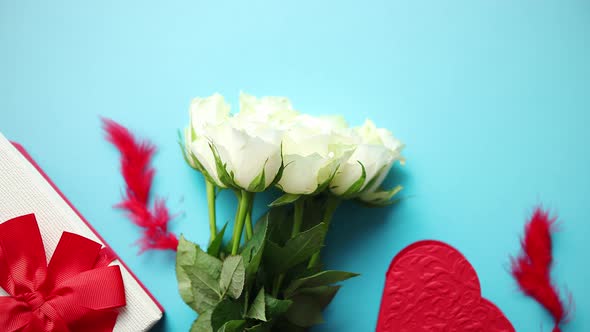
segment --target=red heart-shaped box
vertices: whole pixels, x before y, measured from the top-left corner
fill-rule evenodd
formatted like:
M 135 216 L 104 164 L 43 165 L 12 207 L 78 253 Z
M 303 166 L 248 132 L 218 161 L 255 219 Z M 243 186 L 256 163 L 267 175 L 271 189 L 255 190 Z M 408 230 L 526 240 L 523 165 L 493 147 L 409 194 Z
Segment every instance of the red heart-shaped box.
M 500 310 L 492 303 L 481 296 L 481 289 L 477 275 L 473 267 L 459 251 L 447 244 L 439 241 L 428 240 L 414 243 L 402 250 L 393 260 L 387 273 L 376 332 L 418 332 L 422 331 L 469 332 L 494 332 L 515 331 L 512 325 Z

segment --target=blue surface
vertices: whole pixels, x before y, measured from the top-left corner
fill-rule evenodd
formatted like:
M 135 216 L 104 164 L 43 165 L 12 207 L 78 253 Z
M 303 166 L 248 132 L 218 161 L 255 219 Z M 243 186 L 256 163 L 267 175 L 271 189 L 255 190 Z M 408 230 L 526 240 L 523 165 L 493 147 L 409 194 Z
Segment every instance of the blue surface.
M 204 245 L 208 239 L 205 192 L 201 177 L 184 165 L 176 143 L 176 131 L 188 123 L 187 104 L 193 96 L 222 92 L 235 104 L 240 89 L 256 95 L 286 95 L 302 110 L 313 114 L 342 113 L 355 125 L 369 117 L 391 130 L 406 143 L 407 165 L 394 176 L 407 187 L 403 195 L 412 197 L 393 209 L 369 210 L 347 205 L 338 211 L 325 256 L 329 267 L 359 272 L 363 276 L 347 282 L 326 314 L 327 323 L 315 331 L 367 331 L 374 330 L 385 272 L 391 258 L 407 244 L 427 237 L 446 241 L 461 250 L 478 270 L 484 294 L 502 309 L 518 331 L 548 331 L 550 319 L 537 304 L 519 294 L 507 271 L 510 254 L 516 253 L 523 224 L 535 204 L 542 203 L 559 213 L 563 222 L 555 240 L 555 278 L 575 296 L 575 314 L 566 331 L 590 331 L 590 272 L 587 255 L 590 250 L 590 129 L 590 1 L 505 1 L 270 1 L 54 1 L 2 0 L 0 4 L 0 130 L 9 138 L 22 143 L 70 199 L 96 227 L 168 310 L 162 331 L 186 331 L 196 316 L 177 296 L 172 254 L 157 252 L 136 256 L 138 231 L 112 206 L 119 199 L 122 186 L 115 151 L 103 141 L 98 116 L 111 117 L 158 143 L 156 188 L 180 214 L 172 229 Z M 220 199 L 220 220 L 230 219 L 234 202 L 229 192 Z M 267 196 L 257 201 L 257 214 L 262 213 Z

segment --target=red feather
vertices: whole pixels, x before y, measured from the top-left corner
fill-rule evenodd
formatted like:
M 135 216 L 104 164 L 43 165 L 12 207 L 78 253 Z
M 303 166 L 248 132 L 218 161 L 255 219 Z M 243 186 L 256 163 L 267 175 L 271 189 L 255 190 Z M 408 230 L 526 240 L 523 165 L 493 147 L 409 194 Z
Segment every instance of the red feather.
M 155 170 L 150 164 L 156 149 L 150 141 L 138 141 L 128 129 L 109 119 L 102 119 L 107 140 L 117 148 L 121 155 L 121 170 L 126 186 L 123 200 L 115 206 L 126 211 L 131 221 L 143 228 L 143 236 L 139 241 L 142 252 L 149 249 L 176 250 L 178 243 L 177 236 L 167 230 L 168 224 L 172 218 L 164 200 L 156 199 L 152 209 L 149 205 L 151 189 Z
M 550 218 L 548 212 L 544 211 L 540 208 L 537 208 L 532 217 L 525 227 L 525 236 L 521 243 L 522 247 L 522 251 L 518 257 L 512 260 L 512 274 L 525 294 L 533 298 L 543 306 L 553 317 L 555 324 L 553 331 L 560 332 L 559 325 L 563 323 L 567 314 L 564 304 L 560 298 L 559 293 L 551 279 L 550 273 L 553 258 L 552 255 L 552 242 L 551 235 L 556 218 Z

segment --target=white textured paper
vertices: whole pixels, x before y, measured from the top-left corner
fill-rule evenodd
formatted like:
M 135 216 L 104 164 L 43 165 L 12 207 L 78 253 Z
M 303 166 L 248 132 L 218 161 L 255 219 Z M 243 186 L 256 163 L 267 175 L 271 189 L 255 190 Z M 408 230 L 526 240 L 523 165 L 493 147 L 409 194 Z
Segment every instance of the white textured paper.
M 43 177 L 0 132 L 0 223 L 22 215 L 34 213 L 38 222 L 46 252 L 48 262 L 55 249 L 62 233 L 66 231 L 78 234 L 97 242 L 102 243 L 86 224 L 70 207 Z M 114 331 L 123 332 L 136 332 L 149 330 L 156 322 L 160 320 L 163 314 L 147 293 L 131 275 L 127 269 L 116 260 L 112 263 L 120 266 L 124 282 L 127 305 L 120 312 Z M 8 294 L 0 287 L 0 297 Z

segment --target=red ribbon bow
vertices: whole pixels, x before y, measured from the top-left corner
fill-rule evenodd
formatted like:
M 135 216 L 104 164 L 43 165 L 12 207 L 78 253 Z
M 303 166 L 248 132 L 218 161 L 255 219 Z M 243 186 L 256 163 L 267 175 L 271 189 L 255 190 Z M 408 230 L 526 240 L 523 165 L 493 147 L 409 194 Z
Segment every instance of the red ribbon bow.
M 48 265 L 42 240 L 35 216 L 30 214 L 15 218 L 0 224 L 0 285 L 10 296 L 0 297 L 0 331 L 17 332 L 53 332 L 84 331 L 101 332 L 112 331 L 118 315 L 117 308 L 126 305 L 123 281 L 119 266 L 107 266 L 114 258 L 112 251 L 91 240 L 69 232 L 64 232 Z

